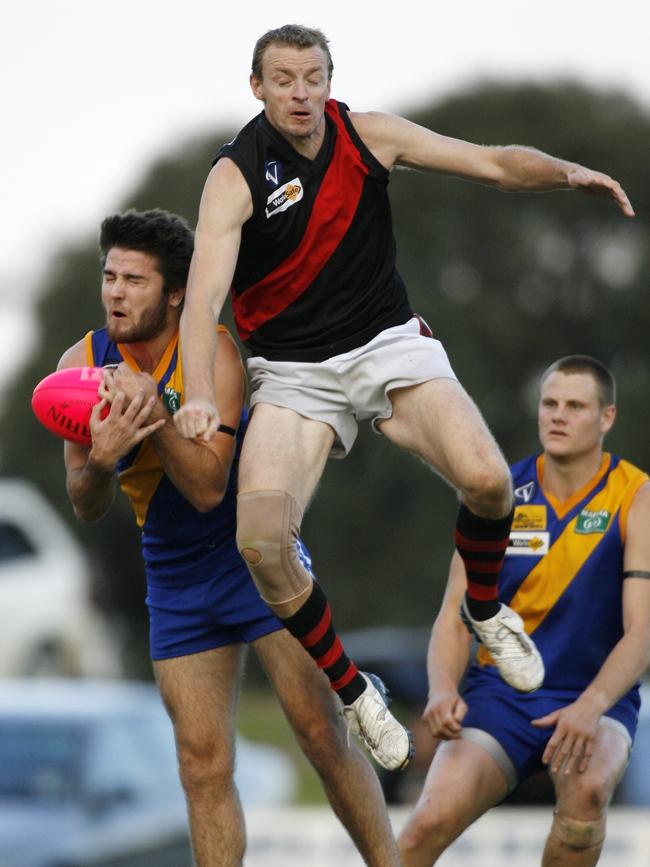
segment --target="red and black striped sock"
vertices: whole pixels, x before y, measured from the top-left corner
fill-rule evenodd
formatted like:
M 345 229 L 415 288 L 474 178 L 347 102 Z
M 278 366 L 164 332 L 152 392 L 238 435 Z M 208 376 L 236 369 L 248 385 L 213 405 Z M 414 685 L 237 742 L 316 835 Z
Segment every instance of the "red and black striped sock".
M 312 591 L 303 606 L 294 614 L 287 618 L 280 618 L 285 627 L 303 646 L 329 678 L 331 687 L 339 696 L 345 705 L 351 704 L 365 689 L 367 684 L 355 665 L 347 656 L 332 624 L 330 607 L 324 593 L 315 580 L 312 585 Z
M 456 547 L 464 563 L 467 576 L 466 604 L 472 618 L 479 621 L 488 619 L 498 612 L 500 605 L 498 598 L 498 580 L 509 538 L 513 515 L 513 511 L 501 519 L 491 519 L 477 516 L 462 503 L 458 515 L 455 533 L 455 541 Z

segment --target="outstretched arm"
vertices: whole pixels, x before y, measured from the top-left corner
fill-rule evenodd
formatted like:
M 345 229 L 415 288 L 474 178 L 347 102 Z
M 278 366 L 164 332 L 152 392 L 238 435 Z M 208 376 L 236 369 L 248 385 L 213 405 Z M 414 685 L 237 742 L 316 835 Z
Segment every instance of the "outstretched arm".
M 628 515 L 623 571 L 643 572 L 648 577 L 627 577 L 623 583 L 623 609 L 624 635 L 611 651 L 596 677 L 575 702 L 532 723 L 538 726 L 555 726 L 555 730 L 547 745 L 543 759 L 556 772 L 564 763 L 564 770 L 568 775 L 575 766 L 581 772 L 586 769 L 591 755 L 598 721 L 634 684 L 650 664 L 650 536 L 647 531 L 650 521 L 650 483 L 646 483 L 636 494 Z
M 607 175 L 561 159 L 555 158 L 533 148 L 515 145 L 503 146 L 483 146 L 438 134 L 398 116 L 374 112 L 350 114 L 351 120 L 365 143 L 381 163 L 388 168 L 396 165 L 457 176 L 493 186 L 504 191 L 542 191 L 570 189 L 611 198 L 627 217 L 634 217 L 634 212 L 627 196 L 619 183 Z
M 441 608 L 433 626 L 427 657 L 427 667 L 429 683 L 429 695 L 423 718 L 432 735 L 444 739 L 459 738 L 462 721 L 468 708 L 457 690 L 469 661 L 471 642 L 471 636 L 461 620 L 459 612 L 466 585 L 465 571 L 458 553 L 453 553 L 447 587 Z
M 180 324 L 184 384 L 186 391 L 186 401 L 173 418 L 180 435 L 190 439 L 200 435 L 208 442 L 219 426 L 219 417 L 215 402 L 215 385 L 213 379 L 213 369 L 216 350 L 215 326 L 231 285 L 239 251 L 242 224 L 252 215 L 252 200 L 249 188 L 237 166 L 230 159 L 222 158 L 209 173 L 202 197 L 184 308 Z

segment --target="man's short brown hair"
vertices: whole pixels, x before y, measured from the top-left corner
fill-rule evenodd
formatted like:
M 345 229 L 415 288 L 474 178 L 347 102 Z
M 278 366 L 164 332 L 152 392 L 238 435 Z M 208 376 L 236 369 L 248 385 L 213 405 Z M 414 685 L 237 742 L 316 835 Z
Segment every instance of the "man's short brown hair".
M 550 365 L 542 375 L 540 383 L 541 386 L 552 373 L 559 372 L 566 374 L 579 373 L 585 373 L 591 375 L 596 382 L 600 404 L 604 407 L 616 404 L 616 383 L 612 372 L 601 362 L 590 356 L 577 354 L 561 358 Z
M 329 47 L 329 42 L 325 35 L 319 29 L 309 28 L 301 25 L 287 24 L 275 29 L 270 30 L 265 33 L 257 40 L 253 54 L 251 72 L 257 78 L 262 80 L 262 65 L 263 55 L 267 47 L 272 44 L 285 45 L 301 49 L 315 46 L 321 48 L 326 55 L 328 70 L 328 78 L 331 79 L 333 71 L 333 63 Z

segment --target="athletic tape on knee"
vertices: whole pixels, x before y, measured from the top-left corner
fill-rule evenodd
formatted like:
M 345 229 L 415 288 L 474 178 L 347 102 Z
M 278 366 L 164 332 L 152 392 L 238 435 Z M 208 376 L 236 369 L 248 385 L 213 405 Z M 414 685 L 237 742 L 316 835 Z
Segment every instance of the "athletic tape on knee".
M 585 849 L 601 845 L 605 838 L 606 816 L 603 815 L 597 819 L 587 821 L 565 816 L 555 812 L 551 830 L 565 845 L 575 849 Z
M 305 592 L 311 585 L 312 577 L 299 558 L 297 549 L 302 513 L 295 499 L 287 492 L 271 490 L 242 493 L 238 495 L 237 526 L 237 546 L 246 563 L 261 596 L 268 604 L 277 605 L 290 601 Z

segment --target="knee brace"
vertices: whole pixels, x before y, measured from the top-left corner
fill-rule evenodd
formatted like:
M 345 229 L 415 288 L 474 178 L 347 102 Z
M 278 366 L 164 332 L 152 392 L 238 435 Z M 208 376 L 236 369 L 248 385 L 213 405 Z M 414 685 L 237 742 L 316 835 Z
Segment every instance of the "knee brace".
M 579 849 L 585 849 L 601 845 L 605 838 L 606 815 L 602 815 L 598 819 L 585 821 L 565 816 L 555 812 L 551 832 L 563 843 L 570 848 Z
M 312 576 L 301 560 L 298 553 L 298 542 L 302 513 L 295 499 L 287 492 L 271 490 L 242 493 L 238 495 L 237 521 L 237 547 L 245 561 L 261 596 L 267 604 L 278 605 L 289 601 L 300 595 L 311 586 Z

